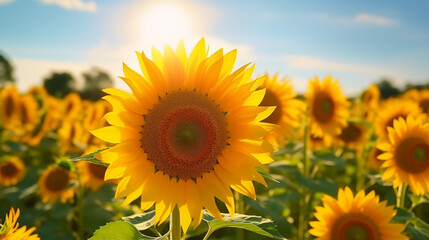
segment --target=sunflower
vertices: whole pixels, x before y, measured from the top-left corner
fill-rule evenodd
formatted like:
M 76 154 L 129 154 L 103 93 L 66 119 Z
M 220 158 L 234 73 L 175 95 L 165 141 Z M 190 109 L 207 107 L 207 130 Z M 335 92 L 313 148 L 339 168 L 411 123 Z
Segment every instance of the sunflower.
M 424 117 L 417 103 L 409 100 L 397 99 L 398 98 L 393 98 L 387 100 L 380 105 L 377 111 L 377 115 L 374 124 L 375 131 L 380 140 L 387 140 L 388 132 L 387 127 L 393 127 L 393 123 L 395 119 L 399 119 L 400 117 L 405 118 L 409 115 L 415 117 Z
M 321 83 L 317 76 L 309 82 L 308 92 L 306 94 L 307 102 L 309 110 L 309 114 L 311 119 L 311 133 L 316 137 L 320 137 L 325 134 L 333 136 L 337 135 L 341 133 L 341 128 L 347 125 L 346 119 L 349 114 L 348 109 L 349 103 L 347 100 L 346 96 L 343 95 L 337 80 L 333 80 L 331 76 L 326 76 Z
M 81 175 L 81 180 L 84 186 L 88 187 L 89 188 L 93 191 L 97 191 L 102 185 L 106 183 L 104 180 L 105 173 L 107 168 L 106 167 L 101 165 L 95 164 L 85 161 L 79 161 L 76 165 L 76 166 L 79 171 Z M 83 155 L 88 154 L 97 150 L 96 146 L 91 146 L 87 148 L 87 149 L 83 154 Z M 104 148 L 106 146 L 100 146 L 100 148 Z
M 381 167 L 386 169 L 382 176 L 382 179 L 388 182 L 393 182 L 393 186 L 397 188 L 403 183 L 407 183 L 416 195 L 423 195 L 429 192 L 429 124 L 422 124 L 422 119 L 408 116 L 406 120 L 400 118 L 393 123 L 393 128 L 389 128 L 389 143 L 382 143 L 377 147 L 385 153 L 379 155 L 379 159 L 385 160 Z
M 8 128 L 13 128 L 15 125 L 19 114 L 18 110 L 19 102 L 19 94 L 15 86 L 10 86 L 5 88 L 0 91 L 0 122 L 3 127 Z
M 414 101 L 418 104 L 422 111 L 424 113 L 428 114 L 429 112 L 429 89 L 424 89 L 419 91 L 416 89 L 411 89 L 406 92 L 403 97 L 406 99 L 409 99 Z
M 19 223 L 17 223 L 18 218 L 20 214 L 20 210 L 18 208 L 16 212 L 15 212 L 14 208 L 11 208 L 9 214 L 10 215 L 6 215 L 5 222 L 2 224 L 0 224 L 0 239 L 9 240 L 38 240 L 40 239 L 38 235 L 36 234 L 31 234 L 37 229 L 33 227 L 27 230 L 27 226 L 22 226 L 21 228 L 17 228 L 19 227 Z
M 55 203 L 59 198 L 63 204 L 69 200 L 73 200 L 73 197 L 75 193 L 74 181 L 76 180 L 76 175 L 68 170 L 62 167 L 56 165 L 50 167 L 43 172 L 38 182 L 38 193 L 41 197 L 43 202 L 47 203 L 48 202 Z
M 366 128 L 362 124 L 355 122 L 348 122 L 347 126 L 342 129 L 341 134 L 338 135 L 336 139 L 337 139 L 340 144 L 340 145 L 345 146 L 351 149 L 359 150 L 363 150 L 363 148 L 369 138 L 369 135 Z
M 367 163 L 366 165 L 368 169 L 375 171 L 379 171 L 383 162 L 382 160 L 378 159 L 378 156 L 382 154 L 384 152 L 379 149 L 376 147 L 380 144 L 378 143 L 375 144 L 375 145 L 371 147 L 368 154 Z
M 83 128 L 81 122 L 76 120 L 68 121 L 67 120 L 62 122 L 61 126 L 58 131 L 59 138 L 60 142 L 60 150 L 62 153 L 71 152 L 80 152 L 82 149 L 85 143 L 82 142 L 83 130 Z
M 327 135 L 321 136 L 316 136 L 312 134 L 310 134 L 309 141 L 309 145 L 310 149 L 315 150 L 319 150 L 329 148 L 332 146 L 332 139 L 331 137 Z
M 37 124 L 39 120 L 38 111 L 38 104 L 37 102 L 32 95 L 25 95 L 21 97 L 19 107 L 18 109 L 19 113 L 19 117 L 21 124 L 22 130 L 27 131 L 32 131 L 35 127 Z
M 35 146 L 38 145 L 43 138 L 50 129 L 54 120 L 53 118 L 53 114 L 56 114 L 52 111 L 46 111 L 42 116 L 39 121 L 39 122 L 32 131 L 23 136 L 21 140 L 22 142 L 26 143 L 31 146 Z
M 390 223 L 391 219 L 395 216 L 396 212 L 393 206 L 387 206 L 387 201 L 380 202 L 378 197 L 372 190 L 367 196 L 363 190 L 359 191 L 355 197 L 349 187 L 343 189 L 339 189 L 337 200 L 328 195 L 324 195 L 322 199 L 323 207 L 318 206 L 314 215 L 318 220 L 309 223 L 312 228 L 309 233 L 321 240 L 390 240 L 394 239 L 396 240 L 409 239 L 400 233 L 405 229 L 405 224 L 394 223 Z
M 132 88 L 133 94 L 115 89 L 104 90 L 109 96 L 103 97 L 113 105 L 113 111 L 108 113 L 105 117 L 109 124 L 114 125 L 91 131 L 95 136 L 107 142 L 118 144 L 96 157 L 110 164 L 105 175 L 105 179 L 120 179 L 116 192 L 116 198 L 127 197 L 123 204 L 127 204 L 141 196 L 141 207 L 144 211 L 155 204 L 156 214 L 155 223 L 161 224 L 176 206 L 179 210 L 182 228 L 185 233 L 193 219 L 195 228 L 201 222 L 203 206 L 212 215 L 219 219 L 222 217 L 215 203 L 215 198 L 224 202 L 230 213 L 234 214 L 234 199 L 230 187 L 240 193 L 255 199 L 256 195 L 252 180 L 266 185 L 262 176 L 254 168 L 273 161 L 269 155 L 273 148 L 264 138 L 268 133 L 265 127 L 271 127 L 268 123 L 259 123 L 273 112 L 274 107 L 258 107 L 264 96 L 264 89 L 255 91 L 265 80 L 260 78 L 250 81 L 253 68 L 246 65 L 231 73 L 236 57 L 236 49 L 224 55 L 222 49 L 208 57 L 204 39 L 201 39 L 188 57 L 182 41 L 175 52 L 169 45 L 165 47 L 164 56 L 154 48 L 152 54 L 153 61 L 149 60 L 144 53 L 137 53 L 143 76 L 124 65 L 124 81 Z
M 276 108 L 271 115 L 262 121 L 263 122 L 274 124 L 280 126 L 274 131 L 265 137 L 269 142 L 275 146 L 284 146 L 286 140 L 291 138 L 294 130 L 300 126 L 305 106 L 304 103 L 296 98 L 297 94 L 293 92 L 293 89 L 289 81 L 284 81 L 281 83 L 278 78 L 278 75 L 274 75 L 272 78 L 266 77 L 265 83 L 258 88 L 261 89 L 265 88 L 265 96 L 259 106 L 276 106 Z
M 25 166 L 21 159 L 18 159 L 20 158 L 13 156 L 9 156 L 11 157 L 5 157 L 6 160 L 0 161 L 0 185 L 5 186 L 9 186 L 17 184 L 18 182 L 24 178 L 26 171 Z
M 63 114 L 62 118 L 70 120 L 75 119 L 80 117 L 80 115 L 82 107 L 82 101 L 78 93 L 72 92 L 67 95 L 62 102 L 62 110 Z
M 376 84 L 372 84 L 367 90 L 365 90 L 361 96 L 361 99 L 363 107 L 363 111 L 364 117 L 370 120 L 374 119 L 375 112 L 377 108 L 380 97 L 380 91 L 377 85 Z

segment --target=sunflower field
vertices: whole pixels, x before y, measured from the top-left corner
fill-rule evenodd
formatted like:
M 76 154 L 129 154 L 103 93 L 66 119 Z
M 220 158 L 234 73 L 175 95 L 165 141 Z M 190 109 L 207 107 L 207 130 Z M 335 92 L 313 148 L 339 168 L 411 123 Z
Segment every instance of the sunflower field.
M 0 239 L 113 239 L 136 240 L 141 239 L 202 240 L 255 239 L 385 240 L 429 239 L 429 89 L 412 89 L 396 97 L 381 99 L 378 85 L 372 84 L 358 96 L 352 98 L 345 95 L 337 79 L 332 76 L 315 77 L 307 81 L 307 92 L 296 94 L 289 80 L 281 76 L 255 73 L 253 64 L 238 66 L 234 62 L 241 49 L 225 52 L 221 49 L 209 54 L 205 40 L 201 39 L 193 49 L 186 49 L 182 41 L 175 49 L 167 45 L 163 52 L 153 48 L 151 56 L 137 51 L 140 69 L 131 69 L 124 63 L 122 80 L 129 86 L 130 92 L 114 88 L 103 89 L 105 95 L 97 101 L 82 100 L 78 93 L 70 93 L 63 98 L 51 97 L 43 87 L 34 87 L 24 94 L 12 84 L 0 88 Z

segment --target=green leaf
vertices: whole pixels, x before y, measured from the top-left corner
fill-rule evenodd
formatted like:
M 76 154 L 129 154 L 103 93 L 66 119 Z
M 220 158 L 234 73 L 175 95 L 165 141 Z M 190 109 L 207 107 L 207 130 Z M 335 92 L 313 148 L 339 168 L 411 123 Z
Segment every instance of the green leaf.
M 142 239 L 142 235 L 140 233 L 131 223 L 123 221 L 119 221 L 115 222 L 111 222 L 99 228 L 90 239 L 91 240 L 115 240 L 119 239 L 126 240 L 140 240 Z
M 332 151 L 333 150 L 325 149 L 327 150 L 323 150 L 315 151 L 313 153 L 312 160 L 328 166 L 338 167 L 340 169 L 344 169 L 345 165 L 345 161 L 341 158 L 335 155 Z
M 272 176 L 271 175 L 270 173 L 269 173 L 264 169 L 260 167 L 256 167 L 257 172 L 263 176 L 265 178 L 277 183 L 281 183 L 279 181 Z
M 151 211 L 143 214 L 137 214 L 130 216 L 124 217 L 121 219 L 132 224 L 140 231 L 145 230 L 153 226 L 155 218 L 155 211 Z
M 405 223 L 409 220 L 415 217 L 414 213 L 407 210 L 407 209 L 399 207 L 398 209 L 397 207 L 397 212 L 393 220 L 401 223 Z
M 310 190 L 314 192 L 320 192 L 325 193 L 331 196 L 336 196 L 338 191 L 338 185 L 334 182 L 328 179 L 320 179 L 306 178 L 301 175 L 298 175 L 296 181 L 301 185 L 306 187 Z
M 413 208 L 420 204 L 425 203 L 429 203 L 429 197 L 425 195 L 426 196 L 417 196 L 413 194 L 408 194 L 408 196 L 412 202 L 412 208 Z
M 410 239 L 417 240 L 429 240 L 429 236 L 424 234 L 420 231 L 414 227 L 410 225 L 407 225 L 406 230 L 407 228 L 408 232 L 412 235 L 412 238 Z
M 68 160 L 71 161 L 86 161 L 95 164 L 101 165 L 107 167 L 110 165 L 106 163 L 99 160 L 95 158 L 95 155 L 101 152 L 109 149 L 111 147 L 107 147 L 107 148 L 100 149 L 95 152 L 82 156 L 81 156 L 74 158 Z
M 415 229 L 424 235 L 428 237 L 429 237 L 429 224 L 428 224 L 419 218 L 417 217 L 414 218 L 409 221 L 414 225 Z
M 259 216 L 239 214 L 235 214 L 234 219 L 228 214 L 222 214 L 224 221 L 219 220 L 213 217 L 204 210 L 203 219 L 209 224 L 209 228 L 208 232 L 206 236 L 211 234 L 218 229 L 231 227 L 234 228 L 238 228 L 246 230 L 265 236 L 272 238 L 279 239 L 285 239 L 278 231 L 275 225 L 272 220 L 263 218 Z

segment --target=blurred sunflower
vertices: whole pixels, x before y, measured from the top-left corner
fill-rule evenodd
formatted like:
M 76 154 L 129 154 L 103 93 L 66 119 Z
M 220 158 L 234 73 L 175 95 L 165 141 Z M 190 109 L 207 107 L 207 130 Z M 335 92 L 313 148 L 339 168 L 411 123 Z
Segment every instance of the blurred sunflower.
M 72 92 L 67 95 L 62 102 L 62 110 L 63 114 L 62 119 L 72 120 L 80 117 L 82 106 L 82 101 L 78 93 Z
M 266 139 L 275 146 L 279 146 L 283 147 L 285 144 L 287 139 L 291 139 L 293 135 L 293 131 L 300 126 L 303 115 L 303 112 L 305 108 L 305 104 L 296 98 L 297 94 L 293 92 L 293 89 L 289 81 L 284 81 L 281 83 L 278 78 L 278 75 L 275 75 L 271 78 L 267 77 L 263 85 L 259 86 L 259 90 L 265 88 L 266 92 L 260 106 L 275 106 L 276 108 L 271 115 L 262 121 L 263 122 L 274 124 L 280 126 L 266 136 Z
M 428 114 L 429 112 L 429 89 L 425 89 L 418 91 L 420 90 L 414 89 L 410 89 L 412 90 L 408 90 L 404 95 L 403 98 L 412 100 L 416 102 L 419 106 L 421 108 L 422 112 Z
M 391 219 L 395 216 L 396 212 L 393 206 L 387 206 L 387 201 L 379 202 L 379 198 L 372 190 L 367 196 L 363 190 L 359 191 L 355 197 L 349 187 L 343 189 L 339 189 L 337 200 L 328 195 L 324 195 L 322 199 L 323 207 L 318 206 L 314 215 L 318 220 L 309 223 L 312 228 L 309 233 L 318 238 L 315 239 L 324 240 L 390 240 L 394 239 L 396 240 L 409 239 L 400 233 L 405 229 L 405 224 L 394 223 L 390 223 Z
M 55 114 L 51 111 L 46 111 L 40 118 L 39 122 L 31 132 L 29 132 L 21 138 L 21 141 L 31 146 L 37 146 L 46 134 L 51 128 L 53 120 L 53 114 Z
M 72 152 L 81 152 L 85 143 L 82 142 L 82 138 L 84 131 L 83 132 L 83 127 L 80 121 L 73 120 L 71 121 L 67 121 L 67 120 L 62 122 L 61 126 L 58 130 L 58 134 L 60 142 L 60 151 L 61 153 Z
M 41 197 L 43 202 L 48 203 L 46 202 L 55 203 L 59 198 L 63 204 L 69 200 L 73 200 L 73 197 L 75 193 L 75 187 L 73 186 L 73 182 L 76 178 L 76 175 L 68 170 L 60 166 L 55 165 L 50 167 L 43 172 L 38 182 L 38 193 Z
M 336 139 L 337 139 L 340 144 L 340 145 L 345 146 L 351 149 L 359 150 L 363 150 L 364 147 L 366 143 L 369 138 L 369 135 L 366 128 L 363 125 L 356 122 L 348 122 L 347 126 L 342 129 L 341 134 L 338 135 Z
M 380 91 L 377 85 L 376 84 L 372 84 L 369 88 L 365 90 L 361 96 L 361 99 L 363 107 L 363 111 L 364 117 L 370 120 L 373 120 L 375 115 L 376 110 L 379 102 L 380 96 Z
M 385 152 L 379 156 L 379 159 L 385 160 L 381 167 L 386 169 L 382 175 L 382 179 L 388 182 L 393 182 L 393 186 L 397 188 L 403 183 L 407 183 L 416 195 L 423 195 L 429 192 L 429 124 L 422 124 L 422 119 L 409 116 L 406 119 L 400 118 L 393 123 L 393 128 L 388 128 L 390 142 L 378 145 L 378 148 Z
M 15 86 L 9 86 L 0 90 L 0 123 L 3 127 L 8 128 L 13 128 L 16 124 L 19 114 L 19 94 Z
M 321 136 L 316 136 L 312 134 L 310 134 L 309 141 L 309 146 L 311 150 L 319 150 L 328 148 L 332 147 L 332 139 L 331 137 L 327 135 Z
M 104 90 L 109 96 L 103 97 L 113 105 L 113 112 L 106 114 L 105 118 L 112 125 L 92 131 L 95 136 L 107 142 L 118 144 L 96 157 L 110 164 L 105 175 L 105 179 L 120 179 L 116 192 L 116 198 L 126 197 L 124 204 L 128 204 L 141 196 L 141 207 L 144 211 L 155 204 L 155 223 L 160 224 L 165 220 L 176 206 L 180 212 L 181 226 L 185 233 L 193 219 L 195 228 L 201 223 L 203 206 L 214 218 L 223 219 L 215 202 L 215 197 L 225 203 L 230 214 L 234 214 L 234 200 L 230 187 L 240 193 L 255 199 L 256 195 L 252 180 L 266 185 L 264 178 L 256 171 L 256 167 L 272 161 L 269 155 L 274 149 L 264 138 L 268 133 L 264 127 L 271 127 L 268 123 L 259 123 L 273 112 L 274 107 L 258 107 L 264 96 L 264 89 L 255 91 L 264 81 L 263 77 L 253 81 L 249 80 L 254 68 L 246 65 L 231 73 L 236 57 L 236 49 L 224 55 L 222 49 L 207 58 L 207 49 L 203 38 L 195 47 L 188 57 L 182 41 L 175 52 L 169 45 L 165 47 L 164 56 L 156 49 L 151 50 L 153 61 L 149 60 L 144 53 L 137 53 L 143 76 L 124 65 L 124 81 L 132 88 L 133 94 L 115 89 Z
M 16 212 L 15 212 L 14 208 L 11 208 L 9 213 L 5 218 L 5 222 L 2 224 L 0 224 L 0 239 L 3 240 L 38 240 L 40 239 L 38 235 L 36 234 L 31 234 L 37 229 L 33 227 L 27 230 L 27 226 L 22 226 L 21 228 L 17 228 L 19 227 L 19 223 L 17 223 L 20 214 L 20 210 L 18 208 Z
M 27 132 L 33 130 L 37 124 L 39 120 L 38 111 L 38 104 L 37 102 L 32 95 L 25 95 L 21 97 L 19 107 L 18 109 L 19 113 L 19 118 L 21 123 L 21 127 L 23 131 Z
M 366 165 L 368 169 L 375 171 L 379 171 L 381 168 L 381 166 L 384 161 L 378 159 L 378 156 L 382 154 L 384 152 L 377 148 L 378 144 L 379 145 L 378 141 L 375 145 L 370 148 L 367 159 L 367 163 Z
M 337 135 L 341 133 L 341 128 L 347 125 L 346 119 L 349 114 L 348 110 L 349 104 L 345 95 L 343 95 L 337 80 L 333 80 L 331 76 L 326 76 L 321 83 L 317 77 L 309 81 L 308 91 L 306 95 L 309 113 L 311 120 L 311 133 L 316 137 L 320 137 L 325 134 L 333 136 Z
M 17 184 L 18 182 L 24 178 L 26 171 L 25 165 L 24 164 L 20 158 L 13 156 L 9 156 L 11 157 L 3 157 L 4 160 L 0 160 L 0 185 L 3 186 L 9 186 Z
M 387 100 L 381 104 L 377 110 L 377 115 L 375 119 L 374 126 L 377 136 L 382 140 L 387 140 L 388 132 L 388 127 L 393 127 L 393 123 L 395 119 L 399 119 L 400 117 L 405 118 L 409 115 L 415 117 L 423 117 L 424 115 L 419 107 L 417 103 L 409 100 L 397 99 L 398 98 L 393 98 Z
M 81 161 L 77 162 L 76 166 L 81 175 L 81 180 L 84 186 L 89 188 L 93 191 L 97 191 L 102 185 L 106 183 L 104 180 L 105 173 L 107 168 L 106 167 L 101 165 L 95 164 L 85 161 Z M 98 148 L 94 146 L 91 146 L 87 148 L 83 154 L 84 155 L 88 154 L 97 150 L 106 147 L 104 146 L 99 146 Z

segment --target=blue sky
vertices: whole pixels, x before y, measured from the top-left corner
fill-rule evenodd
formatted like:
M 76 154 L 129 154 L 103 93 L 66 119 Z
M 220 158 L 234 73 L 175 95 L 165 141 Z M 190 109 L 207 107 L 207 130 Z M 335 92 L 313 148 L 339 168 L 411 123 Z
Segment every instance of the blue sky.
M 135 49 L 150 52 L 152 44 L 161 49 L 165 43 L 176 45 L 179 39 L 183 39 L 189 50 L 201 37 L 205 37 L 212 52 L 219 48 L 238 50 L 237 67 L 248 62 L 256 63 L 255 76 L 265 73 L 278 74 L 290 78 L 297 91 L 302 92 L 306 90 L 307 80 L 317 75 L 322 77 L 329 73 L 339 80 L 345 92 L 353 96 L 382 77 L 389 77 L 400 87 L 406 82 L 420 83 L 429 81 L 429 2 L 424 0 L 408 1 L 337 1 L 270 1 L 254 0 L 250 1 L 206 0 L 146 1 L 92 0 L 0 0 L 0 51 L 8 56 L 15 66 L 19 89 L 23 91 L 38 83 L 52 71 L 71 71 L 79 79 L 80 74 L 94 66 L 99 66 L 109 72 L 115 78 L 117 87 L 127 88 L 116 76 L 122 76 L 121 67 L 123 61 L 137 69 L 137 61 L 134 54 Z

